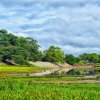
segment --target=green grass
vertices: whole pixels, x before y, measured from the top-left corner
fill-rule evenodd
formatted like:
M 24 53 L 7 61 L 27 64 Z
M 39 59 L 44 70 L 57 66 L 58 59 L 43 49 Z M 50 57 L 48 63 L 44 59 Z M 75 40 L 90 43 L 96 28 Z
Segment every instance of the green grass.
M 0 76 L 0 81 L 2 82 L 3 81 L 7 82 L 5 81 L 11 81 L 15 82 L 19 81 L 28 82 L 32 81 L 30 82 L 54 82 L 67 81 L 73 81 L 84 80 L 84 78 L 79 78 L 71 77 L 67 77 L 55 78 L 57 77 L 53 78 L 41 77 L 28 77 L 30 76 L 26 77 L 22 77 L 18 76 L 17 77 L 11 76 Z
M 85 80 L 85 78 L 66 77 L 55 78 L 39 77 L 25 77 L 3 76 L 4 75 L 0 76 L 0 100 L 99 100 L 100 96 L 100 84 L 59 84 L 55 83 L 55 85 L 53 82 L 69 81 L 78 81 Z M 43 70 L 47 68 L 33 67 L 25 67 L 17 66 L 19 67 L 14 66 L 0 65 L 0 72 L 22 72 L 20 73 L 27 72 L 34 72 L 38 70 Z M 47 82 L 52 82 L 52 84 L 45 83 Z M 46 82 L 43 84 L 42 82 Z M 93 79 L 92 77 L 91 80 Z
M 39 67 L 33 66 L 29 67 L 17 66 L 10 66 L 4 65 L 2 66 L 1 64 L 0 69 L 0 73 L 5 73 L 3 72 L 8 73 L 23 73 L 27 72 L 25 73 L 30 72 L 34 72 L 42 70 L 47 70 L 47 68 Z
M 94 69 L 99 70 L 100 70 L 100 66 L 99 68 L 98 66 Z
M 94 69 L 99 70 L 100 70 L 100 63 L 96 63 L 96 66 L 95 64 L 96 68 Z
M 19 82 L 0 82 L 0 100 L 99 100 L 100 96 L 100 84 L 37 84 L 29 82 L 28 83 L 21 81 L 17 81 Z
M 58 77 L 60 78 L 56 77 L 50 77 L 52 78 L 48 77 L 35 77 L 23 76 L 25 77 L 19 76 L 8 76 L 10 75 L 6 76 L 2 75 L 0 77 L 0 82 L 10 82 L 8 81 L 12 82 L 16 82 L 21 81 L 25 82 L 29 83 L 27 82 L 38 83 L 42 83 L 40 82 L 47 83 L 60 83 L 58 82 L 62 83 L 63 81 L 63 83 L 68 82 L 70 81 L 74 83 L 76 81 L 89 80 L 100 80 L 100 77 L 95 78 L 93 77 L 87 77 L 89 78 L 81 77 Z

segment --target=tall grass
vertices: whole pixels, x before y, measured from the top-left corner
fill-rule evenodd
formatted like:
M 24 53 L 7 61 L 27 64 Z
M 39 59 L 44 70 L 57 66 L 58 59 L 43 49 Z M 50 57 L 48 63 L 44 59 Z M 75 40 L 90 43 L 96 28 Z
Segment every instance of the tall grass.
M 100 94 L 100 84 L 36 84 L 31 82 L 31 81 L 26 83 L 26 82 L 21 81 L 15 82 L 10 81 L 8 82 L 0 82 L 0 100 L 99 100 Z

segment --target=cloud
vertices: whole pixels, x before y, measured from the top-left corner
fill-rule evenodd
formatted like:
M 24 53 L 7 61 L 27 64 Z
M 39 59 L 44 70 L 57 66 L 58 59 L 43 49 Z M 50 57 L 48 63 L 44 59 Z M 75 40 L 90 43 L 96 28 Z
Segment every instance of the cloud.
M 100 53 L 100 5 L 100 1 L 98 0 L 50 0 L 1 0 L 0 5 L 0 28 L 5 29 L 6 29 L 13 32 L 15 35 L 22 36 L 26 36 L 24 37 L 30 36 L 34 38 L 38 41 L 42 48 L 40 49 L 44 50 L 46 49 L 51 45 L 53 45 L 61 47 L 65 52 L 66 53 L 72 53 L 76 55 L 86 52 L 95 52 Z

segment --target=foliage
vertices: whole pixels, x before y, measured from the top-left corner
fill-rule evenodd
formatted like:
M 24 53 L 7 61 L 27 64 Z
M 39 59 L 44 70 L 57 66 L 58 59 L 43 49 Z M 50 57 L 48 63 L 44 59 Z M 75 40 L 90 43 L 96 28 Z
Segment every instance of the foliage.
M 65 57 L 66 62 L 72 65 L 76 64 L 80 62 L 80 59 L 79 58 L 74 56 L 71 54 L 66 54 Z
M 64 63 L 65 61 L 70 64 L 72 65 L 76 64 L 91 63 L 99 63 L 100 61 L 100 55 L 95 53 L 89 53 L 91 54 L 86 53 L 82 54 L 77 57 L 73 56 L 75 55 L 69 54 L 64 55 L 64 53 L 61 49 L 61 48 L 53 46 L 50 46 L 49 49 L 45 50 L 42 54 L 42 51 L 39 50 L 40 46 L 38 44 L 36 40 L 30 37 L 19 37 L 14 35 L 10 33 L 6 30 L 2 30 L 4 29 L 0 30 L 0 61 L 5 62 L 7 60 L 12 61 L 18 64 L 25 65 L 23 64 L 28 65 L 28 61 L 47 61 L 55 63 Z
M 32 38 L 27 37 L 27 38 L 22 37 L 18 37 L 10 33 L 9 33 L 5 30 L 0 30 L 0 60 L 4 62 L 7 60 L 12 60 L 19 64 L 25 64 L 25 66 L 28 62 L 28 60 L 37 61 L 37 60 L 41 60 L 42 54 L 39 50 L 39 44 L 38 46 L 37 41 Z
M 64 54 L 62 50 L 61 49 L 61 48 L 53 46 L 50 46 L 50 48 L 48 50 L 44 51 L 44 55 L 43 60 L 46 61 L 58 63 L 64 63 L 65 62 L 64 59 Z
M 39 84 L 35 84 L 30 81 L 31 82 L 18 81 L 16 82 L 10 81 L 8 82 L 0 82 L 0 99 L 3 100 L 14 100 L 12 99 L 19 100 L 99 100 L 100 94 L 100 84 L 69 84 L 71 85 L 67 84 L 41 84 L 43 83 Z
M 79 55 L 79 57 L 80 59 L 86 62 L 90 62 L 95 63 L 100 61 L 100 55 L 96 54 L 97 53 L 93 53 L 89 54 L 85 53 L 81 55 Z
M 85 75 L 89 74 L 89 71 L 85 70 L 78 70 L 72 69 L 74 70 L 70 70 L 67 74 L 68 75 Z
M 15 63 L 22 65 L 28 65 L 27 59 L 26 61 L 23 56 L 17 55 L 13 55 L 12 58 Z

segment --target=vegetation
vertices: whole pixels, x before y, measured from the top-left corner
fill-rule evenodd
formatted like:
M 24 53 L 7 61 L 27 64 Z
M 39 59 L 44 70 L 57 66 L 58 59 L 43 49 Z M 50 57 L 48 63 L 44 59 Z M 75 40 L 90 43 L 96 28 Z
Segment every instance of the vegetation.
M 8 60 L 14 61 L 14 62 L 22 65 L 26 65 L 28 62 L 28 60 L 36 61 L 41 59 L 42 55 L 41 57 L 41 52 L 39 50 L 39 44 L 38 46 L 37 41 L 32 38 L 28 37 L 26 38 L 22 37 L 18 37 L 13 35 L 10 33 L 9 33 L 5 30 L 0 30 L 0 60 L 4 62 L 6 62 Z
M 19 100 L 63 100 L 61 99 L 66 100 L 99 100 L 100 92 L 100 84 L 44 84 L 40 83 L 42 84 L 37 84 L 29 82 L 25 82 L 21 81 L 15 82 L 10 81 L 8 82 L 0 82 L 0 99 L 3 100 L 14 100 L 12 99 Z
M 64 53 L 61 49 L 61 48 L 53 46 L 50 46 L 49 49 L 45 50 L 42 54 L 42 51 L 39 50 L 40 46 L 38 45 L 37 41 L 32 38 L 28 37 L 24 38 L 26 37 L 19 37 L 12 34 L 5 30 L 0 30 L 0 60 L 1 62 L 5 62 L 9 61 L 17 64 L 24 65 L 28 65 L 29 67 L 28 61 L 48 61 L 54 63 L 62 63 L 66 62 L 72 65 L 76 64 L 93 63 L 99 63 L 100 61 L 100 55 L 95 53 L 88 54 L 86 53 L 82 54 L 77 57 L 73 56 L 75 55 L 69 54 L 64 55 Z
M 71 70 L 66 74 L 69 75 L 90 75 L 95 74 L 91 71 L 85 70 L 80 69 L 82 70 L 77 70 L 73 69 L 75 70 Z
M 75 55 L 70 54 L 66 54 L 65 57 L 66 62 L 72 65 L 76 64 L 80 62 L 80 59 L 79 58 L 74 56 Z
M 48 76 L 41 76 L 43 77 L 39 76 L 41 77 L 31 76 L 14 76 L 4 75 L 0 75 L 0 82 L 10 82 L 8 81 L 12 82 L 16 82 L 17 83 L 19 81 L 27 82 L 38 83 L 43 83 L 41 82 L 46 83 L 63 83 L 61 82 L 66 83 L 71 81 L 73 83 L 77 82 L 75 81 L 89 80 L 100 80 L 100 77 L 96 76 L 97 77 L 86 77 L 88 78 L 84 77 L 77 77 L 73 76 L 75 77 L 70 76 L 69 78 L 69 76 L 63 77 L 65 76 L 60 77 L 62 76 L 56 76 L 52 77 Z
M 80 80 L 86 80 L 84 78 L 80 78 L 70 77 L 59 77 L 61 78 L 57 77 L 50 77 L 52 78 L 48 77 L 37 77 L 33 76 L 35 77 L 23 76 L 25 77 L 19 76 L 20 77 L 16 76 L 18 77 L 14 76 L 16 77 L 12 76 L 12 77 L 8 75 L 9 76 L 2 76 L 4 75 L 0 76 L 1 83 L 2 82 L 6 82 L 10 81 L 14 82 L 21 81 L 26 82 L 30 82 L 31 81 L 33 83 L 37 83 L 42 82 L 46 83 L 47 82 L 53 82 L 51 83 L 65 81 L 65 82 L 68 81 L 74 81 L 72 82 Z M 91 78 L 91 80 L 92 80 L 92 79 Z
M 100 62 L 100 55 L 96 54 L 97 53 L 93 53 L 89 54 L 85 53 L 81 55 L 79 55 L 80 60 L 81 60 L 88 63 L 95 63 Z
M 39 45 L 38 45 L 37 41 L 32 38 L 28 37 L 26 38 L 22 37 L 18 37 L 10 33 L 9 33 L 5 30 L 0 30 L 0 61 L 5 62 L 9 61 L 22 65 L 28 65 L 28 61 L 38 61 L 40 60 L 47 61 L 60 63 L 64 63 L 64 54 L 60 48 L 58 47 L 51 46 L 48 50 L 44 51 L 43 55 L 42 53 L 39 49 Z
M 77 57 L 73 56 L 75 55 L 70 54 L 66 54 L 65 57 L 66 62 L 72 65 L 77 64 L 92 64 L 90 63 L 95 64 L 100 62 L 100 55 L 95 53 L 91 53 L 89 54 L 85 53 L 83 54 L 82 54 Z
M 48 50 L 44 51 L 44 56 L 43 60 L 46 61 L 51 62 L 64 63 L 65 62 L 64 59 L 64 54 L 62 50 L 60 49 L 62 48 L 51 46 Z
M 94 69 L 99 70 L 100 70 L 100 63 L 97 63 L 95 64 L 96 68 Z
M 37 67 L 35 66 L 27 67 L 22 66 L 24 67 L 20 66 L 10 66 L 4 65 L 6 66 L 0 66 L 0 74 L 6 73 L 4 74 L 11 73 L 27 73 L 28 72 L 30 73 L 33 72 L 31 73 L 43 70 L 47 70 L 49 68 Z
M 59 47 L 51 46 L 46 50 L 43 52 L 39 50 L 40 46 L 38 45 L 37 41 L 32 38 L 28 37 L 19 37 L 7 32 L 6 30 L 0 30 L 0 100 L 99 100 L 100 96 L 100 84 L 75 84 L 76 80 L 77 82 L 85 80 L 87 82 L 86 80 L 91 80 L 99 82 L 100 80 L 100 55 L 95 53 L 88 54 L 86 53 L 82 54 L 77 57 L 71 54 L 67 54 L 65 55 L 63 51 Z M 47 68 L 32 66 L 28 63 L 30 61 L 46 61 L 54 63 L 64 63 L 66 62 L 72 65 L 76 64 L 80 64 L 95 63 L 98 77 L 97 75 L 94 79 L 94 77 L 83 78 L 85 77 L 62 77 L 64 73 L 61 74 L 56 77 L 55 76 L 50 78 L 49 76 L 37 77 L 31 77 L 30 78 L 29 73 L 34 73 L 38 71 L 45 70 L 49 69 Z M 70 70 L 67 75 L 83 75 L 87 74 L 88 76 L 88 71 L 84 70 Z M 11 72 L 13 74 L 20 73 L 22 76 L 24 72 L 27 75 L 23 77 L 21 76 L 10 76 Z M 9 63 L 10 61 L 13 65 L 7 65 L 4 63 Z M 68 83 L 69 82 L 75 83 L 73 84 L 66 84 L 64 83 Z M 30 66 L 32 67 L 27 67 Z M 51 83 L 53 84 L 48 84 Z M 62 83 L 64 84 L 60 84 L 61 83 Z

